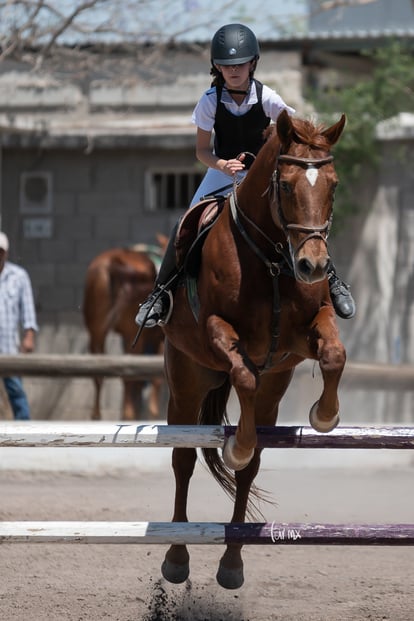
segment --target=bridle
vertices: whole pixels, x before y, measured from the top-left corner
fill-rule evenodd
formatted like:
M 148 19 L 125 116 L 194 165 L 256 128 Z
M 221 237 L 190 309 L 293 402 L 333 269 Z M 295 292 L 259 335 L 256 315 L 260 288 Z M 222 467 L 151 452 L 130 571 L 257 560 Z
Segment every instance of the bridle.
M 272 279 L 273 291 L 273 297 L 270 347 L 264 364 L 258 368 L 260 374 L 272 366 L 273 356 L 277 349 L 279 338 L 279 320 L 281 311 L 279 286 L 278 281 L 281 273 L 294 277 L 295 271 L 293 266 L 292 259 L 305 242 L 312 238 L 321 238 L 326 245 L 332 221 L 332 216 L 321 226 L 311 226 L 289 223 L 285 219 L 281 206 L 279 181 L 280 175 L 278 164 L 282 162 L 291 163 L 306 168 L 318 168 L 333 161 L 332 154 L 322 158 L 304 158 L 286 154 L 279 154 L 271 183 L 262 195 L 270 194 L 273 186 L 274 201 L 277 201 L 279 220 L 289 245 L 289 252 L 284 248 L 284 244 L 280 242 L 275 243 L 262 229 L 241 210 L 237 198 L 237 185 L 235 181 L 229 198 L 230 208 L 233 220 L 239 232 L 250 247 L 267 268 Z M 248 234 L 241 220 L 240 216 L 266 240 L 281 259 L 277 261 L 269 259 Z M 304 233 L 305 237 L 293 253 L 289 234 L 292 230 Z
M 306 242 L 313 238 L 318 238 L 323 240 L 326 245 L 332 223 L 332 213 L 328 220 L 321 226 L 310 226 L 292 223 L 288 223 L 283 213 L 280 195 L 280 173 L 279 166 L 277 166 L 272 176 L 274 198 L 277 203 L 278 209 L 278 218 L 286 237 L 292 251 L 289 232 L 293 231 L 305 234 L 305 236 L 296 247 L 292 255 L 295 256 Z M 302 157 L 286 154 L 280 154 L 277 159 L 277 163 L 283 162 L 290 163 L 305 168 L 318 168 L 333 161 L 333 154 L 322 158 L 310 158 Z
M 282 162 L 291 163 L 306 168 L 318 168 L 333 161 L 333 155 L 329 155 L 322 158 L 312 158 L 300 157 L 288 154 L 279 154 L 277 160 L 275 169 L 272 175 L 271 183 L 262 195 L 263 197 L 273 189 L 274 202 L 278 205 L 278 217 L 281 227 L 285 234 L 290 250 L 290 255 L 295 257 L 299 250 L 311 238 L 321 238 L 326 245 L 332 223 L 333 214 L 320 226 L 310 226 L 287 222 L 282 209 L 280 197 L 280 172 L 278 164 Z M 275 243 L 260 227 L 244 213 L 239 206 L 236 191 L 238 186 L 235 180 L 233 187 L 233 191 L 230 196 L 230 206 L 233 219 L 239 231 L 255 253 L 267 266 L 272 277 L 280 272 L 277 263 L 268 259 L 250 237 L 241 222 L 239 215 L 251 226 L 273 247 L 277 254 L 281 255 L 292 270 L 292 264 L 289 254 L 283 250 L 283 244 L 279 242 Z M 292 253 L 289 231 L 303 232 L 305 236 Z

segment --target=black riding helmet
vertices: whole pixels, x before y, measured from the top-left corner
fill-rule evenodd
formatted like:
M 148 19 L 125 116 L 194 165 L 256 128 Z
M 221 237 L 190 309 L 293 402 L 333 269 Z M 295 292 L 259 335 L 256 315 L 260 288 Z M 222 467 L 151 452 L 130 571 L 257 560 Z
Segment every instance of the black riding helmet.
M 259 58 L 260 54 L 260 48 L 255 34 L 247 27 L 241 24 L 236 23 L 223 26 L 214 34 L 211 44 L 211 60 L 212 64 L 225 65 L 231 65 L 242 64 Z

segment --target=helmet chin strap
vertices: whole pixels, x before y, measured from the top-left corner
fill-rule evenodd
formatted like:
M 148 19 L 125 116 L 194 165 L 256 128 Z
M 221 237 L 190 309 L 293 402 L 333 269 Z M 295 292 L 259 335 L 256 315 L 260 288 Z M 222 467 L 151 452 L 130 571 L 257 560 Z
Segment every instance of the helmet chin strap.
M 249 83 L 247 89 L 233 89 L 229 88 L 226 86 L 224 87 L 228 93 L 233 94 L 241 94 L 246 95 L 249 93 L 251 86 L 251 79 L 249 79 Z
M 227 92 L 231 94 L 248 94 L 249 90 L 239 90 L 226 88 Z

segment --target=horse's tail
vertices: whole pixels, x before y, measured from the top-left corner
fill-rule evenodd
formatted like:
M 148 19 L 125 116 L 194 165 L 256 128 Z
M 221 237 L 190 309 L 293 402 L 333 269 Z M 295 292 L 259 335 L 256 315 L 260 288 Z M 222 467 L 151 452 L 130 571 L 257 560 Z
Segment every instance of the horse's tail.
M 219 387 L 209 392 L 204 400 L 200 410 L 199 423 L 206 425 L 214 425 L 229 424 L 226 407 L 231 388 L 232 387 L 228 376 L 224 383 Z M 234 472 L 227 467 L 216 448 L 203 448 L 202 452 L 207 466 L 213 476 L 223 489 L 228 496 L 234 501 L 236 494 L 236 482 Z M 255 519 L 263 516 L 255 502 L 249 497 L 246 513 L 250 518 Z M 253 484 L 250 491 L 251 497 L 257 501 L 261 500 L 265 500 L 263 490 L 260 490 Z

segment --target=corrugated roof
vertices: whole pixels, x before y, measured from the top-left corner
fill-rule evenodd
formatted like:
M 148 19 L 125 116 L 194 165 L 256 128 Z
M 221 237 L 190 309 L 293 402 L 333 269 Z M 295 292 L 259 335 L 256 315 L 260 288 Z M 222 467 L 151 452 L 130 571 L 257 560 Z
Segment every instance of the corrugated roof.
M 402 32 L 414 30 L 414 3 L 410 0 L 376 0 L 351 6 L 341 6 L 328 10 L 318 10 L 319 3 L 314 0 L 310 0 L 309 36 L 325 36 L 328 32 L 330 37 L 347 36 L 352 32 L 354 37 L 358 33 L 365 33 L 364 37 L 371 37 L 375 32 L 390 36 Z

